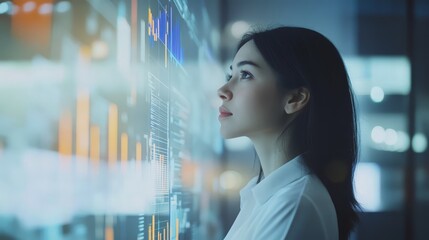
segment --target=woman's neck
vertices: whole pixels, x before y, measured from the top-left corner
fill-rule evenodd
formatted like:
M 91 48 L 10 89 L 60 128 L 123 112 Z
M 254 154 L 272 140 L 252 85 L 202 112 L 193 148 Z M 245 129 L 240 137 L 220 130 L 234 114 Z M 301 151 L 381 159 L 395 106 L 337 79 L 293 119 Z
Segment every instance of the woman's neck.
M 280 133 L 273 133 L 271 134 L 264 134 L 263 136 L 255 137 L 249 137 L 253 143 L 261 164 L 264 175 L 265 178 L 272 172 L 294 158 L 302 152 L 297 148 L 292 145 L 290 140 L 291 140 L 289 135 L 284 136 L 284 144 L 283 144 L 277 140 Z

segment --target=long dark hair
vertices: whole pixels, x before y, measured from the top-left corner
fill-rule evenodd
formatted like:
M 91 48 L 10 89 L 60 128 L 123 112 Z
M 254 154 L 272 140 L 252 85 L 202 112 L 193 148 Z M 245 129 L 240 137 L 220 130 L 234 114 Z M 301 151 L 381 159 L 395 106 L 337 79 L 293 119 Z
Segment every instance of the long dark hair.
M 306 87 L 310 92 L 310 101 L 293 122 L 293 127 L 288 129 L 291 133 L 295 143 L 303 147 L 303 154 L 304 162 L 308 169 L 318 177 L 327 189 L 335 207 L 338 221 L 339 239 L 348 239 L 351 232 L 359 220 L 357 212 L 362 209 L 355 198 L 353 187 L 353 176 L 358 154 L 359 139 L 356 117 L 355 97 L 351 88 L 349 78 L 341 56 L 335 46 L 325 37 L 319 33 L 310 29 L 295 27 L 280 27 L 272 29 L 250 32 L 244 35 L 238 46 L 237 51 L 248 41 L 253 40 L 261 54 L 278 76 L 278 85 L 280 90 Z M 278 138 L 282 140 L 285 133 L 286 127 Z M 263 172 L 261 167 L 258 182 L 262 179 Z

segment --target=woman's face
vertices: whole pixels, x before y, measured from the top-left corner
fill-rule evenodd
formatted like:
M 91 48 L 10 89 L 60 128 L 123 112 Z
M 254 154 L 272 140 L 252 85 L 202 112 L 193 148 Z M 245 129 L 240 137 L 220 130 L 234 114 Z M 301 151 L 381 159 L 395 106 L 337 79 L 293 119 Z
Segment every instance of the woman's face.
M 266 133 L 271 133 L 278 130 L 283 124 L 285 120 L 285 114 L 280 93 L 276 86 L 276 74 L 264 59 L 252 39 L 240 48 L 233 60 L 231 67 L 231 77 L 227 83 L 218 89 L 218 95 L 223 101 L 220 112 L 224 110 L 233 114 L 231 115 L 220 113 L 219 120 L 221 124 L 221 133 L 224 138 L 233 138 L 243 136 L 251 137 Z

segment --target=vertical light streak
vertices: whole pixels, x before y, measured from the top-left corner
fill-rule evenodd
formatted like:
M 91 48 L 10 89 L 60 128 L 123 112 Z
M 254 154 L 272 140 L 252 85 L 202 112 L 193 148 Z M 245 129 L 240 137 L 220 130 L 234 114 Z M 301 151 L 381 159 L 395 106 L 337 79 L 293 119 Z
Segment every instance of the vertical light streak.
M 155 215 L 152 215 L 152 239 L 155 239 Z
M 98 165 L 100 158 L 100 130 L 98 126 L 93 125 L 90 129 L 90 158 L 94 164 L 94 165 Z
M 152 12 L 150 8 L 148 8 L 148 20 L 149 24 L 148 33 L 149 36 L 153 36 L 153 40 L 156 41 L 157 41 L 158 37 L 157 39 L 158 34 L 156 30 L 160 31 L 159 30 L 159 25 L 158 23 L 158 27 L 155 31 L 155 21 L 154 21 Z
M 176 238 L 174 239 L 179 240 L 179 220 L 180 219 L 176 218 Z
M 114 231 L 112 227 L 106 227 L 105 232 L 105 240 L 114 240 Z
M 150 160 L 155 161 L 156 159 L 156 145 L 154 142 L 153 147 L 153 152 L 152 159 Z
M 169 238 L 170 234 L 169 223 L 167 220 L 167 239 L 171 239 Z
M 136 167 L 139 171 L 141 169 L 142 153 L 142 144 L 139 142 L 137 142 L 136 145 Z
M 157 30 L 156 34 L 157 34 L 156 38 L 159 39 L 160 35 L 159 36 L 160 32 L 160 30 L 159 32 L 160 28 L 159 17 L 157 20 Z
M 72 129 L 72 115 L 70 111 L 66 109 L 61 115 L 59 120 L 58 141 L 58 151 L 60 155 L 65 156 L 71 156 L 72 154 L 72 140 L 73 136 Z
M 112 167 L 116 164 L 117 156 L 117 150 L 118 144 L 117 146 L 118 136 L 118 110 L 116 105 L 112 103 L 109 107 L 108 126 L 108 163 L 110 167 Z
M 126 19 L 126 7 L 124 1 L 119 1 L 118 7 L 117 26 L 117 66 L 121 73 L 128 77 L 130 69 L 131 64 L 131 51 L 132 53 L 131 44 L 131 28 L 129 24 Z
M 131 89 L 131 95 L 130 97 L 131 101 L 131 105 L 136 105 L 137 95 L 136 83 L 134 82 L 136 82 L 136 78 L 137 78 L 135 74 L 135 72 L 133 76 L 133 81 Z
M 166 22 L 166 30 L 164 36 L 165 39 L 164 44 L 164 63 L 166 69 L 167 67 L 167 60 L 168 44 L 168 19 Z
M 90 107 L 90 102 L 89 91 L 85 89 L 80 89 L 77 96 L 76 111 L 76 156 L 81 157 L 85 159 L 88 158 L 89 150 L 89 129 Z
M 164 155 L 160 155 L 159 166 L 160 164 L 161 180 L 161 192 L 165 192 L 166 188 L 166 176 L 164 164 L 165 160 Z
M 121 136 L 121 166 L 123 170 L 125 170 L 127 166 L 128 156 L 128 135 L 126 133 L 122 133 Z
M 146 24 L 144 20 L 141 20 L 140 27 L 141 25 L 140 33 L 141 31 L 140 42 L 140 60 L 143 62 L 145 62 L 145 58 L 146 42 Z
M 131 38 L 133 51 L 134 53 L 137 48 L 137 21 L 138 15 L 137 17 L 138 12 L 137 11 L 138 9 L 137 4 L 137 0 L 132 0 L 131 5 Z

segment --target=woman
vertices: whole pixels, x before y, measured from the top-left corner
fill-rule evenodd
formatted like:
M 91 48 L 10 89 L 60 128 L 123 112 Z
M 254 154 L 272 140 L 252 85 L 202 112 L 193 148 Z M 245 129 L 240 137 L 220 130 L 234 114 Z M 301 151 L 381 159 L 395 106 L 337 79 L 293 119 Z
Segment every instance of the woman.
M 341 57 L 334 45 L 322 35 L 312 30 L 295 27 L 280 27 L 274 29 L 246 34 L 239 43 L 227 81 L 217 92 L 223 103 L 220 109 L 221 134 L 227 139 L 246 135 L 253 143 L 261 164 L 260 174 L 252 179 L 240 192 L 241 198 L 240 211 L 225 239 L 289 239 L 313 239 L 324 240 L 347 239 L 358 221 L 357 211 L 361 209 L 355 198 L 353 190 L 353 174 L 358 152 L 358 139 L 354 98 L 346 70 Z

